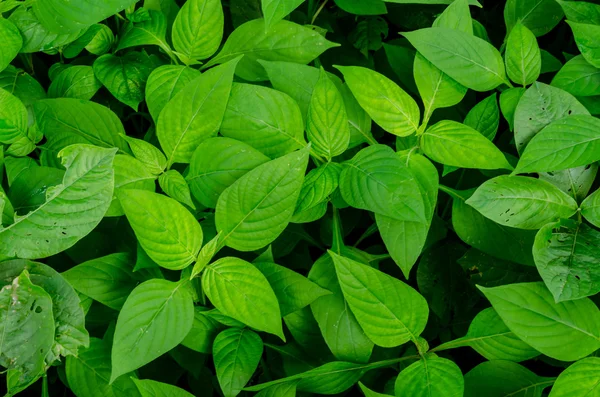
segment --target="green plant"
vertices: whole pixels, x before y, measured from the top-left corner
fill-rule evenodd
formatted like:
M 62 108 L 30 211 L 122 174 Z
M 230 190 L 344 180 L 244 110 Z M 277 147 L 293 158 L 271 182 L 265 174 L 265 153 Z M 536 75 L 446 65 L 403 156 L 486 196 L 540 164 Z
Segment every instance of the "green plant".
M 600 300 L 600 192 L 596 178 L 600 153 L 600 53 L 600 2 L 547 0 L 359 0 L 144 0 L 0 0 L 0 359 L 8 397 L 21 392 L 54 396 L 167 396 L 250 395 L 279 397 L 360 392 L 366 396 L 580 396 L 600 394 Z

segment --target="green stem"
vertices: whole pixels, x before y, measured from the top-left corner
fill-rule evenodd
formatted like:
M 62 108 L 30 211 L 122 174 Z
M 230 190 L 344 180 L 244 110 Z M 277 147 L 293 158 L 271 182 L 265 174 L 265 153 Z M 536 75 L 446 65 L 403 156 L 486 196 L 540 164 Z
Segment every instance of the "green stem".
M 332 247 L 331 249 L 339 255 L 341 255 L 341 250 L 344 245 L 343 240 L 343 235 L 341 223 L 339 215 L 339 210 L 333 206 L 333 222 L 332 229 L 333 227 L 332 240 Z
M 325 6 L 327 4 L 328 0 L 325 0 L 317 10 L 314 15 L 312 19 L 310 24 L 313 25 L 316 19 Z

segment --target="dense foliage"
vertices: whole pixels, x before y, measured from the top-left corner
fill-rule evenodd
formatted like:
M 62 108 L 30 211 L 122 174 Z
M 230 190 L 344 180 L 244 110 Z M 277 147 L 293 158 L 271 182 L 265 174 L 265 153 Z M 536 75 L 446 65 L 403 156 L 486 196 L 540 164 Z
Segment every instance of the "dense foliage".
M 600 396 L 600 376 L 600 191 L 596 179 L 600 157 L 600 11 L 600 1 L 508 0 L 0 0 L 0 364 L 7 395 L 102 397 L 241 396 L 280 397 L 339 394 L 401 397 Z

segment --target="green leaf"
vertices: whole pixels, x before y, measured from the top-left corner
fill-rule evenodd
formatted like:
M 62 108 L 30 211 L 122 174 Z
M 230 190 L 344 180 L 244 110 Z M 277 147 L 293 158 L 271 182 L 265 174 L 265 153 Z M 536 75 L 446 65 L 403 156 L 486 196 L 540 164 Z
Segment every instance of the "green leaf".
M 113 45 L 115 38 L 113 33 L 111 29 L 107 26 L 103 24 L 99 24 L 100 28 L 93 38 L 91 40 L 85 47 L 86 50 L 91 53 L 97 55 L 102 55 L 109 51 Z
M 117 51 L 137 46 L 150 45 L 156 45 L 160 47 L 169 55 L 170 48 L 166 41 L 167 23 L 165 15 L 162 12 L 144 8 L 139 10 L 145 10 L 148 19 L 140 22 L 131 22 L 127 24 L 122 33 L 115 51 Z
M 276 239 L 280 235 L 291 220 L 302 185 L 308 161 L 309 146 L 303 149 L 262 164 L 242 176 L 222 192 L 217 203 L 215 219 L 217 230 L 223 233 L 222 241 L 229 247 L 242 251 L 252 251 L 265 247 Z
M 586 198 L 598 172 L 598 168 L 597 163 L 585 166 L 577 167 L 557 172 L 539 173 L 540 179 L 541 179 L 551 183 L 566 193 L 575 198 L 576 202 L 581 202 Z
M 214 339 L 223 328 L 220 323 L 207 315 L 206 309 L 199 306 L 195 306 L 195 311 L 193 324 L 191 330 L 182 342 L 182 345 L 197 352 L 208 354 L 212 353 L 212 348 Z
M 600 6 L 591 2 L 578 1 L 578 2 L 565 1 L 555 0 L 562 8 L 568 20 L 581 23 L 594 24 L 600 24 Z
M 282 317 L 301 309 L 307 306 L 320 297 L 331 293 L 298 273 L 285 267 L 269 262 L 260 261 L 254 264 L 267 279 L 278 299 Z
M 542 64 L 541 73 L 544 74 L 544 73 L 557 72 L 562 66 L 562 62 L 548 51 L 542 49 L 540 50 L 541 54 Z
M 286 341 L 282 330 L 281 315 L 277 298 L 267 279 L 259 270 L 249 263 L 241 259 L 232 257 L 225 257 L 207 266 L 202 279 L 202 287 L 212 304 L 224 314 L 233 318 L 255 329 L 273 334 Z
M 478 91 L 489 91 L 506 82 L 504 64 L 500 53 L 489 43 L 467 33 L 447 28 L 435 27 L 418 30 L 403 34 L 419 53 L 435 66 L 465 87 Z
M 521 264 L 490 255 L 471 247 L 458 261 L 461 265 L 463 269 L 468 275 L 469 281 L 473 286 L 478 285 L 486 287 L 491 287 L 520 282 L 538 281 L 540 278 L 536 268 L 534 267 L 532 258 L 530 264 L 522 260 L 527 267 L 525 267 Z M 527 233 L 531 236 L 529 243 L 529 253 L 531 257 L 531 248 L 533 244 L 533 239 L 535 235 L 535 231 L 526 231 L 518 229 L 511 229 L 514 231 L 519 231 Z M 503 245 L 504 241 L 501 239 L 496 240 L 490 239 L 490 243 L 497 243 L 501 248 L 510 247 L 510 244 Z M 516 238 L 512 238 L 512 244 L 520 243 Z M 493 222 L 488 220 L 493 225 L 498 225 Z M 472 211 L 478 214 L 474 209 Z
M 296 389 L 298 381 L 294 381 L 290 382 L 284 383 L 274 385 L 270 387 L 264 389 L 255 395 L 257 397 L 296 397 Z
M 407 395 L 418 397 L 452 396 L 456 397 L 463 396 L 464 390 L 464 381 L 462 373 L 459 367 L 453 362 L 445 358 L 441 358 L 429 353 L 423 357 L 418 361 L 403 369 L 398 376 L 395 382 L 395 392 L 396 396 L 402 396 Z
M 61 151 L 60 155 L 67 170 L 61 184 L 48 189 L 45 203 L 23 216 L 16 218 L 14 223 L 0 230 L 0 257 L 41 258 L 51 256 L 70 247 L 93 230 L 105 214 L 112 199 L 114 180 L 112 165 L 116 149 L 106 149 L 85 145 L 73 145 Z M 64 206 L 65 200 L 78 205 Z
M 464 124 L 448 120 L 444 120 L 437 123 L 426 130 L 421 139 L 421 147 L 424 153 L 433 160 L 442 164 L 464 168 L 497 169 L 513 169 L 502 152 L 486 137 L 476 130 Z
M 341 9 L 347 12 L 352 14 L 363 15 L 378 15 L 387 13 L 386 4 L 381 0 L 365 0 L 361 1 L 345 0 L 335 0 L 335 4 Z
M 209 67 L 226 62 L 239 56 L 244 55 L 236 70 L 236 75 L 247 81 L 263 81 L 268 79 L 265 69 L 257 60 L 296 62 L 294 63 L 307 64 L 328 49 L 339 45 L 327 40 L 317 32 L 311 29 L 286 20 L 282 20 L 275 24 L 266 32 L 264 20 L 256 19 L 245 23 L 234 30 L 230 35 L 221 50 L 205 67 Z
M 496 135 L 499 126 L 500 118 L 500 110 L 499 108 L 496 94 L 495 93 L 481 101 L 470 110 L 464 120 L 464 124 L 478 131 L 483 135 L 490 140 L 493 140 Z
M 30 75 L 26 73 L 21 69 L 18 69 L 12 66 L 8 66 L 4 71 L 0 72 L 0 88 L 4 89 L 21 100 L 25 106 L 29 106 L 38 100 L 44 99 L 46 95 L 44 88 Z
M 116 253 L 82 263 L 70 269 L 62 274 L 71 285 L 79 292 L 107 306 L 116 310 L 120 310 L 127 298 L 127 297 L 137 284 L 137 280 L 133 276 L 131 265 L 131 256 L 126 253 Z
M 583 216 L 588 221 L 596 227 L 600 227 L 600 190 L 596 190 L 596 191 L 587 197 L 581 204 L 581 212 Z
M 217 378 L 222 391 L 225 397 L 233 397 L 237 396 L 248 382 L 257 368 L 263 352 L 263 343 L 260 337 L 254 332 L 248 329 L 231 328 L 222 332 L 216 337 L 213 347 L 214 362 Z
M 511 131 L 515 130 L 514 129 L 515 119 L 515 112 L 519 102 L 521 98 L 526 92 L 526 88 L 522 87 L 518 87 L 514 88 L 510 88 L 504 91 L 500 95 L 500 108 L 504 117 L 508 123 Z
M 473 35 L 473 25 L 469 8 L 469 2 L 466 0 L 459 0 L 457 1 L 453 1 L 436 19 L 433 24 L 433 27 L 441 27 L 453 29 Z
M 568 218 L 576 212 L 578 206 L 576 202 L 568 195 L 549 183 L 535 178 L 516 176 L 499 176 L 483 183 L 466 202 L 486 217 L 502 225 L 524 229 L 538 229 L 548 223 L 559 218 Z
M 48 97 L 53 98 L 73 98 L 85 100 L 90 100 L 103 85 L 95 76 L 92 66 L 73 66 L 67 68 L 58 75 L 52 82 L 48 90 Z
M 203 205 L 210 208 L 215 208 L 219 197 L 224 190 L 246 173 L 269 160 L 265 155 L 245 143 L 224 137 L 208 138 L 198 146 L 192 157 L 189 170 L 186 179 L 190 186 L 192 195 Z
M 330 195 L 338 188 L 340 175 L 342 170 L 342 166 L 333 162 L 328 162 L 310 171 L 306 176 L 304 180 L 296 206 L 295 215 L 315 207 L 327 201 Z
M 600 120 L 594 117 L 586 115 L 575 115 L 561 119 L 554 120 L 533 137 L 525 149 L 515 170 L 516 173 L 524 173 L 550 171 L 557 171 L 587 165 L 600 160 L 600 137 L 597 132 L 600 127 Z
M 371 390 L 367 387 L 361 382 L 358 382 L 358 384 L 365 397 L 383 397 L 390 396 L 387 394 L 379 393 Z
M 555 359 L 565 361 L 573 361 L 585 357 L 600 347 L 600 312 L 594 303 L 586 298 L 570 301 L 555 303 L 551 294 L 542 282 L 514 284 L 492 288 L 478 287 L 490 302 L 509 329 L 525 342 L 543 354 Z
M 0 343 L 0 350 L 2 354 L 0 358 L 0 363 L 4 368 L 18 370 L 21 374 L 21 378 L 35 379 L 45 371 L 44 358 L 49 352 L 54 342 L 55 332 L 55 325 L 53 315 L 53 306 L 51 298 L 47 292 L 42 288 L 33 284 L 26 269 L 21 274 L 0 290 Z
M 523 86 L 528 85 L 536 81 L 540 74 L 542 62 L 540 50 L 535 35 L 522 23 L 518 22 L 510 31 L 507 39 L 505 59 L 508 77 L 514 82 Z
M 2 52 L 0 55 L 0 72 L 7 68 L 20 51 L 23 44 L 23 40 L 18 28 L 9 19 L 0 18 L 0 37 L 2 37 Z
M 27 109 L 20 100 L 9 92 L 1 88 L 0 89 L 0 143 L 10 144 L 27 135 L 28 119 Z
M 172 270 L 182 269 L 194 262 L 202 244 L 203 234 L 200 225 L 196 219 L 182 204 L 171 198 L 149 191 L 133 189 L 125 189 L 118 192 L 118 196 L 130 224 L 140 244 L 149 257 L 162 267 Z
M 167 103 L 160 114 L 157 124 L 157 136 L 163 149 L 167 156 L 170 165 L 176 162 L 187 163 L 189 162 L 196 147 L 203 141 L 211 137 L 216 136 L 221 124 L 230 93 L 234 69 L 240 58 L 236 58 L 231 61 L 210 70 L 193 80 Z
M 340 85 L 336 85 L 343 98 L 350 129 L 350 139 L 349 148 L 355 147 L 364 142 L 371 144 L 374 144 L 378 142 L 373 138 L 371 131 L 371 118 L 367 113 L 360 105 L 346 84 L 342 84 Z
M 279 157 L 302 148 L 306 145 L 304 137 L 304 128 L 300 111 L 298 106 L 292 98 L 285 94 L 270 88 L 247 84 L 234 83 L 231 92 L 221 127 L 219 131 L 223 136 L 241 141 L 251 146 L 271 158 Z
M 191 0 L 186 2 L 178 13 L 173 25 L 172 40 L 178 55 L 183 62 L 187 64 L 193 63 L 194 61 L 208 58 L 216 52 L 222 40 L 224 27 L 224 16 L 222 6 L 220 0 Z
M 600 69 L 588 63 L 583 56 L 578 55 L 567 62 L 558 72 L 554 77 L 551 84 L 572 94 L 578 96 L 592 96 L 600 94 Z
M 90 344 L 89 348 L 81 349 L 77 356 L 69 356 L 66 360 L 66 377 L 69 387 L 77 396 L 88 397 L 103 397 L 140 396 L 131 378 L 127 373 L 119 377 L 111 384 L 109 384 L 111 368 L 110 345 L 105 341 L 95 338 L 90 338 Z
M 380 271 L 341 256 L 329 251 L 333 259 L 340 284 L 345 298 L 367 336 L 376 344 L 383 347 L 394 347 L 416 339 L 424 329 L 428 318 L 428 308 L 425 299 L 409 286 L 394 278 Z M 407 307 L 411 307 L 410 312 L 403 309 Z
M 182 342 L 191 329 L 194 317 L 193 302 L 183 282 L 176 283 L 159 279 L 151 279 L 137 286 L 129 296 L 119 314 L 116 326 L 111 356 L 112 360 L 112 370 L 110 380 L 112 384 L 120 376 L 136 369 L 156 359 Z
M 504 10 L 504 17 L 507 29 L 509 33 L 519 22 L 533 32 L 536 37 L 542 36 L 551 31 L 560 21 L 564 17 L 561 8 L 555 0 L 507 0 Z
M 466 374 L 464 378 L 465 384 L 465 397 L 473 397 L 485 395 L 490 397 L 521 396 L 541 397 L 544 389 L 552 385 L 555 378 L 540 377 L 526 368 L 518 364 L 508 361 L 496 360 L 481 363 Z
M 176 94 L 189 85 L 192 81 L 200 76 L 200 72 L 194 69 L 185 66 L 173 65 L 165 65 L 154 69 L 148 78 L 145 90 L 145 97 L 149 112 L 152 116 L 153 120 L 157 121 L 161 112 L 165 106 Z
M 268 31 L 271 27 L 284 18 L 302 4 L 305 0 L 261 0 L 261 8 L 264 16 L 265 22 L 265 29 Z
M 120 57 L 110 54 L 105 54 L 94 61 L 93 68 L 96 76 L 115 98 L 137 111 L 139 105 L 144 99 L 144 95 L 146 82 L 152 70 L 148 57 L 144 53 L 128 52 Z
M 538 356 L 539 352 L 524 342 L 511 332 L 498 315 L 493 308 L 487 308 L 477 314 L 470 324 L 467 334 L 463 337 L 442 344 L 436 347 L 433 351 L 437 351 L 466 346 L 470 346 L 480 354 L 489 360 L 506 360 L 518 362 L 528 360 Z
M 600 68 L 600 47 L 598 44 L 596 39 L 600 33 L 600 25 L 587 24 L 579 23 L 571 21 L 567 21 L 573 32 L 576 44 L 584 58 L 594 67 Z
M 317 155 L 325 156 L 328 160 L 343 153 L 348 147 L 350 139 L 350 132 L 345 108 L 343 98 L 332 81 L 327 75 L 322 68 L 319 79 L 313 89 L 307 117 L 307 137 L 312 144 L 312 148 Z
M 372 145 L 360 151 L 354 158 L 343 165 L 343 170 L 340 176 L 340 184 L 339 188 L 343 198 L 347 203 L 356 208 L 367 210 L 398 220 L 426 223 L 424 211 L 424 204 L 416 181 L 410 170 L 390 148 L 384 145 Z
M 151 173 L 155 175 L 162 174 L 167 164 L 167 160 L 162 152 L 152 144 L 140 139 L 125 136 L 123 133 L 121 136 L 129 145 L 136 159 L 140 161 L 147 169 Z
M 140 393 L 141 397 L 193 397 L 192 394 L 176 386 L 148 379 L 146 380 L 140 380 L 133 378 L 131 378 Z
M 351 91 L 360 105 L 378 125 L 388 132 L 398 136 L 408 136 L 417 130 L 419 121 L 419 110 L 415 101 L 404 91 L 391 80 L 381 74 L 366 68 L 356 66 L 344 67 L 340 66 L 336 68 L 341 71 Z
M 134 189 L 143 190 L 151 192 L 155 191 L 156 186 L 155 182 L 156 176 L 149 172 L 144 163 L 129 155 L 116 155 L 113 164 L 115 179 L 115 192 L 118 193 L 122 190 L 129 189 Z M 121 203 L 116 194 L 105 216 L 112 217 L 126 215 Z
M 169 170 L 161 175 L 158 180 L 161 188 L 167 195 L 183 204 L 195 210 L 195 206 L 191 199 L 189 186 L 183 176 L 177 170 Z
M 581 360 L 571 365 L 558 376 L 550 393 L 550 397 L 574 397 L 580 395 L 596 396 L 600 391 L 599 387 L 600 383 L 600 359 L 596 357 L 590 357 Z

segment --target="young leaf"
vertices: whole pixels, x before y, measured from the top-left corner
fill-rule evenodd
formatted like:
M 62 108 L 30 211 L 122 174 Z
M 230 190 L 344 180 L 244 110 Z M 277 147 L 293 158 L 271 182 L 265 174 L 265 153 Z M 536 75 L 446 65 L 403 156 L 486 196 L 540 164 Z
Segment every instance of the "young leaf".
M 326 201 L 333 192 L 338 188 L 340 175 L 343 169 L 341 165 L 333 162 L 328 162 L 310 171 L 306 176 L 304 180 L 296 206 L 295 215 L 314 207 Z
M 140 244 L 151 259 L 161 266 L 167 269 L 176 270 L 185 268 L 195 260 L 202 244 L 203 234 L 200 225 L 193 215 L 182 205 L 174 199 L 156 193 L 134 189 L 126 189 L 118 192 L 120 202 Z
M 148 380 L 142 380 L 131 378 L 137 389 L 142 397 L 162 397 L 166 396 L 173 397 L 193 397 L 192 394 L 178 387 L 169 384 L 147 379 Z
M 252 251 L 265 247 L 276 239 L 283 231 L 292 217 L 302 185 L 308 161 L 309 146 L 303 149 L 286 155 L 275 160 L 264 163 L 241 177 L 230 186 L 220 195 L 217 205 L 215 218 L 217 230 L 223 233 L 223 241 L 226 246 L 242 251 Z
M 421 143 L 421 147 L 424 153 L 433 160 L 446 165 L 454 166 L 464 168 L 497 169 L 512 169 L 503 153 L 488 139 L 479 132 L 468 126 L 463 124 L 448 120 L 444 120 L 437 123 L 429 128 L 422 136 Z
M 166 41 L 167 23 L 165 15 L 162 12 L 143 8 L 144 9 L 148 19 L 137 22 L 131 22 L 127 24 L 122 33 L 115 51 L 117 51 L 137 46 L 150 45 L 156 45 L 162 48 L 165 52 L 170 53 L 170 48 Z
M 183 282 L 176 283 L 159 279 L 151 279 L 137 286 L 129 296 L 119 314 L 116 326 L 111 356 L 112 360 L 112 368 L 110 383 L 114 382 L 119 376 L 134 370 L 152 361 L 181 343 L 189 332 L 192 326 L 194 317 L 193 302 Z
M 189 85 L 192 81 L 200 76 L 200 72 L 189 67 L 177 65 L 165 65 L 154 69 L 148 78 L 145 90 L 145 97 L 148 109 L 154 121 L 158 121 L 159 116 L 162 111 L 169 101 L 183 89 Z
M 181 203 L 182 203 L 195 210 L 195 206 L 191 199 L 189 186 L 183 176 L 177 170 L 169 170 L 161 175 L 158 180 L 161 188 L 167 195 Z
M 238 57 L 218 67 L 213 68 L 192 81 L 167 103 L 160 114 L 157 124 L 157 136 L 171 166 L 175 162 L 189 163 L 195 149 L 202 141 L 217 135 L 225 111 L 231 88 L 234 70 L 240 58 Z
M 464 379 L 459 367 L 453 362 L 445 358 L 440 358 L 433 354 L 427 354 L 418 361 L 403 369 L 398 376 L 395 382 L 395 392 L 396 396 L 408 395 L 418 397 L 451 396 L 456 397 L 463 396 L 464 390 Z
M 600 68 L 600 47 L 595 39 L 600 33 L 600 26 L 591 24 L 578 23 L 571 21 L 567 21 L 573 32 L 576 44 L 584 58 L 593 66 Z
M 495 93 L 481 101 L 470 110 L 464 120 L 464 124 L 478 131 L 483 135 L 490 140 L 493 140 L 498 130 L 500 119 L 500 110 L 498 106 L 497 96 Z
M 578 96 L 592 96 L 600 94 L 600 69 L 593 66 L 587 62 L 583 56 L 578 55 L 567 62 L 558 72 L 554 77 L 551 84 L 572 94 Z
M 368 113 L 370 117 L 386 131 L 398 136 L 408 136 L 417 130 L 419 121 L 419 110 L 415 101 L 391 80 L 379 73 L 366 68 L 354 66 L 348 67 L 340 66 L 336 68 L 341 71 L 351 91 L 362 108 Z
M 162 174 L 167 165 L 167 161 L 163 153 L 153 145 L 143 140 L 125 136 L 122 133 L 121 137 L 127 141 L 136 159 L 140 161 L 147 168 L 149 172 L 155 175 L 159 175 Z
M 265 22 L 265 29 L 268 31 L 271 27 L 284 18 L 288 15 L 304 2 L 304 0 L 261 0 L 261 8 L 264 16 Z
M 542 61 L 539 47 L 535 36 L 526 26 L 521 23 L 517 23 L 510 32 L 507 39 L 505 59 L 506 63 L 506 69 L 508 76 L 513 82 L 526 86 L 536 81 L 540 74 Z
M 324 157 L 329 160 L 343 153 L 348 147 L 350 139 L 350 132 L 345 108 L 343 98 L 332 81 L 322 68 L 319 79 L 313 89 L 307 117 L 307 137 L 312 144 L 312 148 L 316 154 Z
M 277 384 L 270 387 L 264 389 L 255 395 L 257 397 L 296 397 L 296 391 L 298 380 L 297 381 L 293 381 L 285 383 Z
M 222 40 L 224 27 L 224 16 L 221 2 L 217 0 L 191 0 L 184 3 L 173 24 L 172 38 L 177 54 L 184 63 L 190 64 L 197 60 L 207 59 L 216 52 Z
M 365 333 L 375 344 L 384 347 L 392 347 L 401 345 L 409 341 L 415 341 L 424 328 L 428 317 L 428 308 L 425 299 L 409 286 L 382 272 L 329 251 L 333 259 L 341 288 L 348 303 Z M 406 307 L 411 307 L 410 312 L 402 309 Z
M 39 258 L 51 256 L 70 247 L 93 230 L 102 219 L 108 208 L 112 199 L 114 180 L 112 164 L 117 149 L 105 149 L 88 145 L 72 145 L 58 153 L 63 165 L 67 168 L 62 184 L 48 188 L 45 203 L 23 216 L 17 218 L 14 223 L 0 230 L 0 257 Z M 77 202 L 76 206 L 65 206 L 65 202 Z
M 2 122 L 0 125 L 0 143 L 9 144 L 15 142 L 22 137 L 27 136 L 28 118 L 27 109 L 20 100 L 9 92 L 1 88 L 0 89 L 0 119 Z
M 596 357 L 589 357 L 575 362 L 561 373 L 555 382 L 550 393 L 549 397 L 573 397 L 579 395 L 587 395 L 592 396 L 597 395 L 600 391 L 600 359 Z
M 307 64 L 328 49 L 339 45 L 326 40 L 323 36 L 311 29 L 286 20 L 282 20 L 275 24 L 266 32 L 263 19 L 254 19 L 238 27 L 233 31 L 220 51 L 205 67 L 209 67 L 226 62 L 239 56 L 244 55 L 236 70 L 236 75 L 247 81 L 263 81 L 268 79 L 266 72 L 258 61 L 260 59 L 270 61 L 283 61 Z
M 469 8 L 469 2 L 466 0 L 458 0 L 452 2 L 436 19 L 433 24 L 433 27 L 441 27 L 458 30 L 473 35 L 473 25 Z
M 52 82 L 48 90 L 48 97 L 53 98 L 58 98 L 62 97 L 69 98 L 73 98 L 85 100 L 91 100 L 98 90 L 102 87 L 102 83 L 95 77 L 92 66 L 71 66 L 62 71 Z
M 547 182 L 529 177 L 513 176 L 500 176 L 484 182 L 466 202 L 486 217 L 502 225 L 524 229 L 538 229 L 548 223 L 559 218 L 568 218 L 576 212 L 578 206 L 574 199 Z
M 504 64 L 500 53 L 489 43 L 467 33 L 447 28 L 434 27 L 403 34 L 414 47 L 431 63 L 462 85 L 477 91 L 489 91 L 506 82 Z
M 145 166 L 142 162 L 131 156 L 127 155 L 116 155 L 113 164 L 115 179 L 115 192 L 117 193 L 126 189 L 133 189 L 144 190 L 154 192 L 156 187 L 155 181 L 156 177 Z M 121 216 L 125 214 L 117 195 L 113 199 L 105 217 L 114 217 Z
M 202 287 L 212 304 L 224 314 L 260 331 L 268 332 L 285 340 L 282 329 L 280 308 L 276 296 L 264 275 L 251 264 L 241 259 L 232 257 L 225 257 L 207 266 L 202 277 Z
M 521 98 L 526 92 L 526 88 L 522 87 L 517 87 L 513 88 L 510 88 L 504 91 L 500 95 L 500 108 L 504 117 L 508 123 L 511 131 L 515 130 L 514 129 L 515 119 L 515 112 L 519 102 Z
M 214 364 L 218 381 L 224 396 L 227 397 L 233 397 L 237 396 L 248 382 L 257 368 L 263 352 L 263 343 L 260 337 L 254 332 L 248 329 L 230 328 L 220 333 L 216 338 L 213 345 Z
M 223 327 L 219 322 L 207 315 L 208 311 L 204 308 L 199 306 L 195 306 L 195 311 L 193 324 L 191 330 L 182 342 L 182 345 L 197 352 L 208 354 L 212 353 L 212 348 L 214 340 Z
M 570 301 L 555 303 L 551 294 L 542 282 L 532 283 L 513 284 L 492 288 L 478 287 L 490 302 L 509 329 L 518 337 L 541 353 L 558 360 L 567 361 L 573 361 L 585 357 L 600 347 L 600 312 L 594 303 L 586 298 Z

